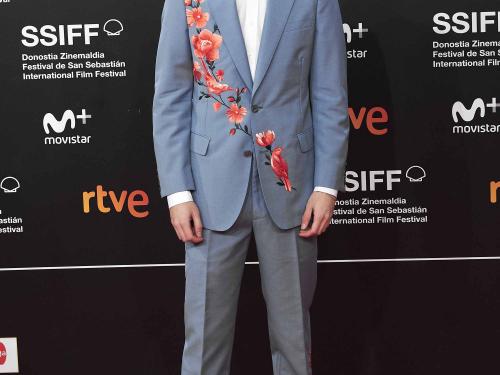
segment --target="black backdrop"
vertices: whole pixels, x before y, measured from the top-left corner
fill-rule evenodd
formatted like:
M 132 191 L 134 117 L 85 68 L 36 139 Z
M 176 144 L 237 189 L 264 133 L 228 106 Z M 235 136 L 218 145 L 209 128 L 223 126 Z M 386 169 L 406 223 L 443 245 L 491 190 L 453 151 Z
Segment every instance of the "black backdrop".
M 0 0 L 0 292 L 0 338 L 16 337 L 21 374 L 179 374 L 183 339 L 184 249 L 170 226 L 166 203 L 160 200 L 152 144 L 151 112 L 155 55 L 163 0 L 39 1 Z M 349 192 L 341 195 L 329 230 L 320 239 L 319 281 L 312 312 L 314 373 L 319 374 L 495 374 L 500 370 L 496 357 L 500 338 L 498 280 L 500 250 L 499 209 L 495 201 L 500 121 L 499 73 L 500 65 L 500 9 L 494 0 L 375 1 L 341 1 L 349 55 L 349 104 L 352 123 L 347 177 Z M 272 374 L 265 315 L 253 242 L 243 280 L 232 368 L 234 374 Z M 101 201 L 89 197 L 101 188 L 107 193 Z

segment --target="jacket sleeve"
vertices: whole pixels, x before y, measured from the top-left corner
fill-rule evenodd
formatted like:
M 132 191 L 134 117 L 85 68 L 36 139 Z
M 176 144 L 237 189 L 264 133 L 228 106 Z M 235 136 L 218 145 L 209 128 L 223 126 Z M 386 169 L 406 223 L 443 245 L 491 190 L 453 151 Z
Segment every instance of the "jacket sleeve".
M 161 28 L 156 57 L 154 94 L 152 111 L 153 125 L 153 138 L 161 196 L 164 197 L 175 192 L 195 189 L 190 160 L 190 137 L 193 85 L 194 81 L 192 72 L 193 64 L 184 0 L 165 0 L 161 17 Z
M 314 136 L 315 165 L 314 180 L 314 185 L 327 187 L 341 191 L 345 191 L 345 174 L 348 146 L 349 131 L 348 106 L 346 44 L 343 29 L 343 24 L 338 0 L 317 0 L 317 7 L 315 36 L 312 56 L 310 78 L 310 91 Z

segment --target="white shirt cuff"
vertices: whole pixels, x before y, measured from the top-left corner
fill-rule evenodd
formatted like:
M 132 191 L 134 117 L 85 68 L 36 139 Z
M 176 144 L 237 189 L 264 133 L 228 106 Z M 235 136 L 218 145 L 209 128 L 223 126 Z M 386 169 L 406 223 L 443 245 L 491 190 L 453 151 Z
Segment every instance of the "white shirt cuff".
M 339 191 L 335 189 L 318 186 L 317 185 L 314 189 L 314 191 L 319 191 L 327 193 L 332 195 L 336 197 L 337 197 L 338 192 Z
M 182 191 L 167 195 L 167 199 L 169 208 L 173 207 L 175 205 L 186 202 L 193 201 L 192 195 L 190 191 Z
M 190 191 L 181 191 L 168 195 L 167 198 L 169 208 L 173 207 L 175 205 L 186 202 L 193 201 L 192 195 Z M 328 188 L 319 186 L 314 187 L 314 191 L 319 191 L 327 193 L 337 197 L 338 191 L 335 189 Z

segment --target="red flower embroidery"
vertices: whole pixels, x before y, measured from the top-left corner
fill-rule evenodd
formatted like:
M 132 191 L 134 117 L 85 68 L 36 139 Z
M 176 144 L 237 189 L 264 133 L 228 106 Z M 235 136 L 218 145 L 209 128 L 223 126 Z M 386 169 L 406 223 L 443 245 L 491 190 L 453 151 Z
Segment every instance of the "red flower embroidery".
M 275 140 L 275 132 L 271 130 L 266 130 L 265 132 L 257 133 L 256 136 L 256 143 L 261 146 L 265 148 L 267 152 L 266 157 L 268 160 L 267 165 L 270 165 L 273 171 L 279 180 L 276 184 L 282 185 L 285 189 L 287 191 L 295 190 L 290 181 L 288 174 L 288 165 L 286 161 L 282 155 L 283 147 L 276 147 L 272 150 L 272 144 Z
M 197 57 L 201 58 L 205 58 L 210 61 L 213 61 L 219 59 L 219 49 L 222 42 L 222 38 L 220 35 L 213 33 L 207 29 L 203 29 L 198 35 L 192 35 L 192 43 L 194 47 L 194 52 Z
M 199 99 L 210 98 L 214 100 L 213 107 L 214 111 L 218 111 L 223 106 L 227 108 L 226 115 L 229 122 L 234 123 L 234 128 L 231 129 L 230 135 L 234 135 L 237 129 L 251 136 L 247 126 L 242 124 L 247 113 L 247 109 L 240 104 L 241 98 L 241 94 L 247 91 L 247 87 L 237 88 L 233 87 L 224 82 L 224 69 L 216 69 L 215 63 L 219 58 L 219 49 L 222 43 L 223 39 L 216 24 L 214 24 L 213 31 L 204 28 L 210 18 L 209 13 L 203 11 L 200 5 L 205 0 L 185 0 L 187 23 L 189 27 L 196 26 L 196 34 L 192 35 L 191 40 L 193 47 L 194 54 L 200 62 L 194 60 L 193 67 L 193 76 L 198 84 L 207 88 L 207 92 L 201 92 Z M 236 95 L 230 95 L 225 98 L 221 95 L 230 91 L 234 91 Z
M 199 81 L 201 79 L 202 73 L 200 70 L 200 65 L 198 61 L 194 61 L 193 64 L 193 74 L 196 80 Z
M 246 108 L 242 106 L 238 106 L 238 105 L 233 103 L 230 107 L 226 112 L 226 116 L 227 116 L 230 122 L 236 123 L 240 123 L 243 121 L 244 117 L 247 113 L 247 112 Z
M 200 28 L 204 27 L 209 19 L 209 13 L 207 12 L 203 12 L 202 8 L 200 7 L 195 7 L 197 8 L 190 9 L 186 9 L 186 13 L 187 21 L 188 25 L 191 26 L 196 23 L 196 27 Z
M 262 147 L 266 147 L 270 145 L 274 142 L 275 138 L 275 134 L 273 130 L 268 130 L 266 131 L 261 133 L 257 133 L 256 136 L 256 143 Z
M 211 76 L 207 75 L 205 79 L 207 87 L 209 92 L 214 94 L 219 95 L 224 92 L 233 90 L 234 89 L 227 84 L 218 82 L 216 79 Z

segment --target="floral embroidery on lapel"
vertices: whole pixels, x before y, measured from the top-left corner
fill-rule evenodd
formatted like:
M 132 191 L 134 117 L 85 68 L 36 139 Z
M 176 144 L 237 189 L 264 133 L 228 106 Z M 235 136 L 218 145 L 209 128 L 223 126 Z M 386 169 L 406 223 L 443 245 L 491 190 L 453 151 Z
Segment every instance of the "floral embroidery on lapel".
M 297 190 L 292 185 L 289 179 L 288 172 L 288 165 L 286 161 L 282 155 L 283 147 L 278 147 L 272 148 L 272 145 L 276 138 L 274 130 L 268 130 L 256 134 L 256 143 L 260 146 L 266 148 L 266 157 L 268 161 L 266 161 L 266 165 L 270 165 L 273 171 L 279 180 L 276 184 L 283 186 L 286 191 Z
M 248 110 L 240 104 L 241 100 L 241 95 L 249 90 L 246 87 L 238 88 L 233 87 L 224 82 L 224 69 L 216 69 L 216 62 L 219 58 L 219 49 L 222 43 L 223 39 L 217 24 L 214 24 L 212 31 L 205 27 L 210 18 L 209 12 L 204 12 L 201 5 L 205 0 L 183 0 L 186 7 L 186 18 L 188 26 L 196 28 L 196 34 L 192 36 L 191 41 L 194 49 L 194 53 L 199 61 L 193 61 L 193 75 L 198 85 L 206 87 L 206 91 L 202 91 L 198 99 L 214 99 L 212 106 L 214 111 L 219 111 L 222 107 L 226 108 L 225 114 L 229 122 L 234 124 L 234 127 L 230 129 L 229 134 L 234 136 L 237 130 L 239 130 L 250 136 L 251 136 L 247 125 L 242 125 Z M 236 92 L 224 98 L 222 94 L 231 92 Z

